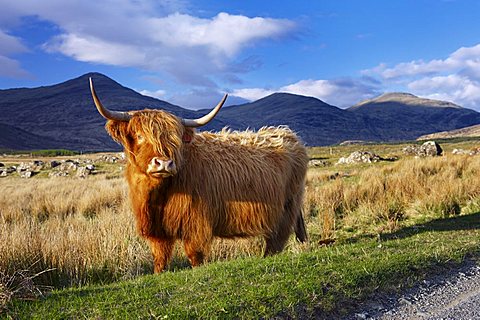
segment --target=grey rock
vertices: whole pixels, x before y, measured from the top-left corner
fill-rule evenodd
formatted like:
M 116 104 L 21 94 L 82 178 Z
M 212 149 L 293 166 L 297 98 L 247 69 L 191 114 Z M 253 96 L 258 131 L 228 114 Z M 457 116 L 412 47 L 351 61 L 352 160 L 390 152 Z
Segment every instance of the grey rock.
M 428 141 L 419 146 L 415 145 L 411 145 L 406 147 L 402 150 L 404 154 L 409 155 L 414 155 L 418 157 L 428 157 L 441 156 L 443 152 L 443 151 L 440 145 L 434 141 Z
M 343 157 L 338 160 L 337 164 L 344 164 L 363 163 L 368 163 L 377 162 L 383 159 L 379 156 L 371 152 L 365 151 L 356 151 L 352 153 L 347 157 Z
M 50 163 L 50 168 L 54 168 L 59 166 L 60 164 L 61 166 L 61 162 L 55 160 L 51 160 Z
M 330 165 L 330 162 L 328 161 L 317 159 L 311 159 L 308 164 L 309 167 L 325 167 Z
M 35 172 L 27 170 L 25 171 L 21 171 L 20 173 L 20 177 L 23 178 L 31 178 L 34 174 L 35 176 Z

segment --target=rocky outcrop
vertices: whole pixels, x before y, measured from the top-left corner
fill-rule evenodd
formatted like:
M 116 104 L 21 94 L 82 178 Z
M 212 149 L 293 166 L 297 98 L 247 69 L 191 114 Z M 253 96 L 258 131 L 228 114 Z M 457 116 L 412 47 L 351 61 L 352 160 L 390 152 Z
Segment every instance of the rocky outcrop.
M 479 154 L 480 154 L 480 148 L 472 148 L 471 150 L 457 149 L 453 149 L 452 154 L 457 155 L 468 155 L 473 156 Z
M 341 157 L 336 164 L 345 164 L 364 163 L 370 163 L 377 162 L 383 160 L 381 157 L 371 152 L 365 151 L 356 151 L 351 153 L 348 157 Z
M 325 167 L 330 165 L 331 163 L 329 161 L 318 159 L 311 159 L 308 164 L 309 167 Z
M 413 155 L 419 157 L 428 157 L 441 156 L 443 152 L 443 151 L 440 145 L 434 141 L 427 141 L 420 146 L 416 145 L 411 145 L 406 147 L 402 150 L 404 154 L 409 155 Z
M 114 163 L 118 161 L 122 161 L 122 157 L 113 156 L 109 156 L 101 161 L 95 161 L 91 159 L 77 159 L 57 160 L 53 160 L 46 162 L 39 160 L 34 160 L 30 162 L 21 162 L 16 166 L 0 166 L 0 177 L 5 177 L 16 173 L 20 177 L 25 178 L 29 178 L 41 172 L 48 172 L 48 177 L 55 177 L 74 176 L 83 178 L 96 173 L 96 169 L 95 162 L 107 162 Z

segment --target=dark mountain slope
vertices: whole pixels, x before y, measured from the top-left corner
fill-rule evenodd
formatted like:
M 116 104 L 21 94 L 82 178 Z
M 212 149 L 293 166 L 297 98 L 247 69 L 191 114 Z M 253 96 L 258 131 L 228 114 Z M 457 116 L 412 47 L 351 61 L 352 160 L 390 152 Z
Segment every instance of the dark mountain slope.
M 118 149 L 118 145 L 107 135 L 104 129 L 105 120 L 98 114 L 93 103 L 89 89 L 88 78 L 92 76 L 97 91 L 101 98 L 103 104 L 109 108 L 122 111 L 149 108 L 163 109 L 184 117 L 191 117 L 197 114 L 154 98 L 144 96 L 130 89 L 124 87 L 106 76 L 96 73 L 90 73 L 80 77 L 52 86 L 29 89 L 25 88 L 19 89 L 0 90 L 0 108 L 1 114 L 0 123 L 2 122 L 35 135 L 41 136 L 53 141 L 60 141 L 61 147 L 76 150 L 99 150 Z M 19 142 L 18 149 L 26 149 L 26 145 Z
M 470 109 L 463 108 L 455 104 L 449 102 L 420 98 L 410 94 L 400 93 L 386 94 L 374 99 L 362 102 L 346 110 L 364 118 L 374 130 L 379 140 L 385 141 L 400 140 L 409 140 L 416 139 L 418 136 L 434 132 L 456 129 L 480 123 L 480 113 Z
M 53 149 L 62 148 L 62 142 L 52 140 L 50 138 L 32 134 L 21 129 L 5 124 L 0 123 L 0 149 L 23 150 Z
M 257 129 L 263 126 L 280 125 L 287 125 L 299 134 L 308 145 L 326 145 L 338 143 L 345 140 L 395 141 L 414 139 L 421 135 L 441 131 L 456 129 L 480 123 L 480 113 L 446 102 L 419 98 L 409 94 L 388 94 L 358 104 L 346 110 L 327 104 L 315 98 L 283 93 L 276 93 L 251 103 L 228 107 L 224 107 L 214 120 L 200 130 L 218 130 L 226 126 L 235 129 Z M 104 129 L 105 120 L 99 115 L 94 105 L 89 91 L 88 78 L 92 76 L 97 91 L 104 105 L 113 110 L 127 111 L 148 108 L 165 110 L 183 118 L 194 118 L 205 115 L 209 110 L 192 111 L 138 93 L 99 73 L 90 73 L 57 85 L 28 89 L 18 89 L 0 90 L 0 148 L 29 149 L 62 148 L 83 151 L 116 150 L 121 149 L 106 133 Z
M 362 118 L 331 105 L 327 104 L 320 100 L 315 98 L 285 93 L 276 93 L 251 103 L 242 105 L 229 107 L 222 110 L 222 117 L 230 119 L 234 119 L 238 122 L 237 126 L 231 126 L 236 129 L 243 129 L 250 128 L 257 129 L 263 126 L 278 125 L 287 125 L 294 130 L 299 133 L 303 140 L 309 145 L 325 145 L 337 143 L 353 138 L 367 140 L 375 140 L 376 136 L 371 131 L 368 126 Z

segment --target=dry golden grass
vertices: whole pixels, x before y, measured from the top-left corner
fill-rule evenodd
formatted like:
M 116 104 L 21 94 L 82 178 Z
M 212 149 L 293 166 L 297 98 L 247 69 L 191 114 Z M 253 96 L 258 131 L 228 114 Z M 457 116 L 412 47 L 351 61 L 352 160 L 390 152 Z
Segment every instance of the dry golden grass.
M 480 157 L 458 156 L 445 156 L 436 158 L 424 159 L 407 158 L 387 165 L 369 165 L 362 170 L 356 169 L 355 173 L 345 176 L 322 170 L 316 172 L 312 170 L 309 174 L 306 197 L 304 208 L 312 231 L 321 239 L 350 236 L 360 234 L 393 231 L 399 227 L 399 223 L 405 220 L 415 222 L 436 217 L 445 217 L 460 214 L 462 210 L 478 210 L 478 198 L 480 194 Z M 334 236 L 335 231 L 342 231 L 340 235 Z M 351 171 L 351 166 L 342 168 Z
M 82 284 L 88 281 L 133 276 L 144 272 L 148 266 L 150 257 L 147 249 L 142 240 L 137 237 L 128 204 L 125 200 L 127 193 L 126 187 L 122 179 L 105 180 L 102 176 L 87 179 L 61 178 L 23 180 L 13 178 L 0 181 L 3 192 L 0 196 L 0 270 L 6 270 L 10 273 L 31 265 L 35 261 L 40 261 L 33 266 L 39 270 L 55 267 L 55 271 L 45 274 L 44 277 L 51 277 L 47 281 L 56 285 Z
M 126 184 L 122 178 L 107 179 L 104 174 L 85 179 L 71 178 L 33 178 L 28 180 L 12 177 L 0 179 L 0 266 L 0 273 L 11 275 L 20 270 L 31 269 L 32 275 L 51 268 L 55 270 L 39 275 L 38 282 L 59 287 L 96 282 L 108 282 L 151 272 L 152 260 L 147 243 L 136 234 L 134 218 L 129 208 Z M 307 245 L 298 244 L 292 239 L 287 246 L 287 250 L 297 252 L 311 249 L 326 241 L 336 240 L 341 241 L 357 236 L 392 231 L 402 226 L 437 217 L 445 217 L 458 214 L 463 210 L 478 210 L 480 203 L 477 199 L 480 194 L 480 157 L 456 156 L 445 156 L 440 158 L 424 159 L 405 158 L 393 163 L 379 165 L 332 167 L 324 169 L 311 169 L 308 173 L 307 186 L 304 209 L 310 241 Z M 209 257 L 210 261 L 262 254 L 263 240 L 258 239 L 219 240 L 214 243 Z M 171 268 L 182 268 L 188 265 L 182 249 L 178 244 Z M 0 297 L 3 292 L 0 282 Z

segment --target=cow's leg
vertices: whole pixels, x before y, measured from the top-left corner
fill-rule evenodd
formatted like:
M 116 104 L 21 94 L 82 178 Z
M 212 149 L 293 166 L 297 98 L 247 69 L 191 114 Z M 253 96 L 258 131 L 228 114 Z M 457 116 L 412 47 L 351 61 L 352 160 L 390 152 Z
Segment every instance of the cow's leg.
M 281 252 L 284 248 L 287 241 L 289 237 L 289 233 L 285 233 L 287 234 L 280 234 L 272 235 L 265 237 L 266 245 L 264 253 L 264 256 L 267 256 L 275 254 Z
M 211 242 L 207 241 L 202 242 L 189 240 L 184 240 L 184 246 L 186 254 L 189 260 L 191 265 L 194 267 L 202 264 L 208 252 L 209 247 Z
M 149 238 L 152 253 L 154 261 L 154 273 L 159 273 L 163 271 L 167 265 L 171 257 L 172 253 L 174 247 L 175 239 L 169 239 Z
M 282 251 L 289 237 L 292 232 L 295 213 L 288 200 L 284 207 L 284 211 L 281 216 L 275 229 L 271 234 L 265 236 L 266 245 L 265 249 L 264 256 L 272 255 Z

